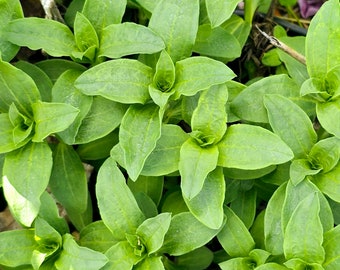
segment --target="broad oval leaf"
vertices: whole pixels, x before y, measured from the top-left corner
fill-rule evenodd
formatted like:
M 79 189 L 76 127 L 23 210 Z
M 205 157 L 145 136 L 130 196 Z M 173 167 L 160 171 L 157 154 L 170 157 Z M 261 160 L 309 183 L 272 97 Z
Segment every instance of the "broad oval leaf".
M 227 1 L 221 0 L 205 0 L 208 16 L 210 21 L 213 28 L 218 26 L 220 25 L 228 19 L 229 19 L 235 9 L 236 9 L 237 5 L 240 1 L 241 0 L 231 0 Z
M 171 213 L 162 213 L 146 220 L 137 228 L 136 233 L 142 240 L 146 247 L 148 255 L 155 253 L 159 249 L 160 249 L 163 243 L 165 234 L 166 234 L 169 228 L 171 220 Z
M 89 96 L 82 94 L 79 90 L 74 87 L 74 81 L 81 75 L 81 71 L 71 69 L 63 73 L 58 79 L 55 83 L 52 89 L 52 101 L 58 103 L 64 103 L 69 104 L 78 109 L 79 109 L 79 113 L 76 117 L 74 121 L 68 128 L 63 131 L 59 132 L 58 134 L 64 142 L 70 145 L 75 143 L 75 139 L 83 120 L 86 116 L 90 110 L 93 103 L 93 98 Z
M 146 105 L 131 105 L 124 116 L 120 128 L 119 134 L 120 144 L 124 152 L 125 164 L 129 176 L 132 180 L 136 180 L 142 170 L 146 160 L 156 146 L 156 144 L 161 135 L 161 118 L 159 108 L 157 105 L 151 103 Z
M 138 270 L 164 270 L 163 259 L 161 256 L 156 256 L 158 257 L 147 257 L 139 263 L 136 265 L 135 265 L 133 269 Z
M 337 99 L 330 101 L 322 103 L 317 103 L 316 110 L 318 119 L 323 128 L 328 132 L 334 135 L 338 138 L 340 138 L 340 120 L 339 122 L 340 116 L 340 98 L 337 98 Z
M 1 90 L 0 109 L 0 113 L 8 112 L 10 105 L 14 103 L 18 110 L 23 114 L 28 117 L 32 117 L 32 104 L 36 102 L 40 99 L 40 95 L 39 91 L 34 82 L 32 78 L 23 71 L 13 66 L 9 63 L 0 60 L 0 86 Z
M 116 163 L 113 159 L 109 158 L 105 162 L 100 168 L 96 188 L 96 192 L 98 201 L 98 205 L 103 222 L 111 231 L 115 238 L 119 241 L 125 240 L 125 233 L 134 234 L 139 225 L 145 220 L 144 214 L 140 210 L 134 197 L 127 185 L 124 176 L 118 168 Z
M 229 208 L 225 206 L 224 210 L 226 217 L 226 222 L 221 231 L 217 234 L 217 238 L 219 242 L 222 246 L 225 251 L 232 257 L 247 257 L 250 251 L 254 249 L 255 243 L 250 233 L 243 223 L 233 211 Z
M 338 0 L 331 0 L 324 4 L 313 18 L 307 32 L 306 41 L 306 59 L 308 72 L 311 77 L 321 78 L 322 79 L 326 77 L 327 72 L 335 66 L 340 64 L 340 57 L 339 53 L 340 43 L 340 30 L 339 26 L 340 22 L 340 5 Z
M 268 112 L 269 122 L 275 134 L 276 134 L 290 147 L 294 154 L 295 158 L 304 158 L 306 157 L 317 140 L 317 135 L 314 129 L 311 121 L 305 112 L 297 105 L 286 97 L 276 94 L 264 95 L 264 104 Z
M 219 167 L 210 173 L 209 173 L 204 182 L 203 186 L 201 190 L 195 197 L 190 200 L 184 196 L 184 199 L 191 213 L 201 222 L 208 227 L 212 229 L 219 229 L 223 223 L 224 215 L 223 206 L 225 194 L 225 182 L 222 168 Z
M 239 42 L 236 37 L 221 27 L 217 27 L 212 29 L 209 24 L 199 25 L 198 31 L 193 49 L 193 51 L 202 55 L 213 57 L 219 57 L 232 59 L 241 56 L 241 47 Z
M 169 174 L 174 172 L 178 170 L 179 163 L 180 157 L 180 151 L 181 147 L 185 141 L 189 138 L 189 135 L 182 130 L 179 126 L 175 125 L 162 125 L 161 136 L 157 142 L 155 148 L 147 158 L 145 162 L 144 166 L 141 172 L 142 175 L 151 176 L 159 176 Z M 163 162 L 158 162 L 161 160 Z
M 281 75 L 275 75 L 264 78 L 252 84 L 242 91 L 232 102 L 230 107 L 232 112 L 241 119 L 253 122 L 259 122 L 268 123 L 268 119 L 267 112 L 264 105 L 263 101 L 264 95 L 269 94 L 279 94 L 294 100 L 300 106 L 299 95 L 300 90 L 298 84 L 293 80 L 286 75 Z
M 152 82 L 153 72 L 151 68 L 136 60 L 130 59 L 119 59 L 115 60 L 107 61 L 92 68 L 83 73 L 75 82 L 75 86 L 86 95 L 99 95 L 111 100 L 126 104 L 137 103 L 146 103 L 150 98 L 148 91 L 148 87 Z
M 82 121 L 77 133 L 74 143 L 77 144 L 83 144 L 91 142 L 98 139 L 102 138 L 107 135 L 118 127 L 125 113 L 128 108 L 128 105 L 123 104 L 109 100 L 100 96 L 94 96 L 93 99 L 92 105 L 90 110 Z
M 202 136 L 213 139 L 214 144 L 220 141 L 224 135 L 227 129 L 227 116 L 225 107 L 227 102 L 228 96 L 228 90 L 225 84 L 221 84 L 213 86 L 208 89 L 201 92 L 199 97 L 198 104 L 192 115 L 191 122 L 191 127 L 194 132 L 198 132 L 202 134 Z
M 11 267 L 18 267 L 22 265 L 31 264 L 31 259 L 34 251 L 38 246 L 34 238 L 34 230 L 25 229 L 27 230 L 15 230 L 3 232 L 0 233 L 0 251 L 1 249 L 0 258 L 0 265 Z
M 311 194 L 316 192 L 319 197 L 320 209 L 319 214 L 324 233 L 334 227 L 334 221 L 333 214 L 327 199 L 325 197 L 320 191 L 316 185 L 309 181 L 309 179 L 305 179 L 305 180 L 294 186 L 289 180 L 286 188 L 286 194 L 282 210 L 281 221 L 283 229 L 284 231 L 291 217 L 297 206 L 300 202 Z
M 331 230 L 325 233 L 324 236 L 323 246 L 325 250 L 325 259 L 323 263 L 323 267 L 327 270 L 336 270 L 339 268 L 340 264 L 340 255 L 339 257 L 340 251 L 340 227 L 339 225 L 337 226 Z
M 166 48 L 174 63 L 191 55 L 192 51 L 192 47 L 195 41 L 198 27 L 199 9 L 199 0 L 160 0 L 153 10 L 152 13 L 149 24 L 149 28 L 153 30 L 161 36 L 164 41 Z
M 313 181 L 313 182 L 320 190 L 322 192 L 332 199 L 333 200 L 337 202 L 340 202 L 340 194 L 339 190 L 340 184 L 340 180 L 339 176 L 340 170 L 340 162 L 339 162 L 336 167 L 332 170 L 328 172 L 324 173 L 320 173 L 314 176 Z
M 184 196 L 187 200 L 191 200 L 201 191 L 207 176 L 212 171 L 216 168 L 219 154 L 217 146 L 201 147 L 193 138 L 189 138 L 182 146 L 180 152 L 179 170 L 181 177 L 181 189 Z
M 112 233 L 106 226 L 102 220 L 91 223 L 81 230 L 80 233 L 79 244 L 82 246 L 104 253 L 111 247 L 117 243 L 117 240 Z
M 283 245 L 284 249 L 284 253 L 287 260 L 294 258 L 299 258 L 310 263 L 317 263 L 322 264 L 325 257 L 325 252 L 322 246 L 323 238 L 323 227 L 319 218 L 320 204 L 317 193 L 314 192 L 301 201 L 297 206 L 289 220 L 286 227 Z M 299 234 L 299 238 L 295 236 Z
M 6 179 L 4 182 L 4 194 L 13 213 L 22 224 L 29 227 L 37 215 L 41 204 L 40 199 L 48 184 L 52 167 L 52 153 L 47 143 L 30 143 L 20 149 L 7 154 L 4 161 L 3 174 Z
M 60 254 L 58 258 L 55 262 L 55 266 L 57 270 L 70 269 L 75 269 L 82 268 L 80 269 L 98 270 L 102 268 L 108 261 L 107 257 L 103 254 L 85 247 L 78 246 L 76 242 L 70 234 L 65 234 L 63 237 L 63 249 Z
M 174 86 L 174 91 L 177 91 L 177 95 L 191 96 L 195 95 L 199 91 L 206 89 L 212 86 L 224 83 L 230 80 L 236 76 L 231 69 L 221 62 L 206 57 L 200 56 L 195 57 L 191 57 L 180 61 L 176 63 L 176 80 Z
M 35 124 L 35 133 L 32 139 L 33 142 L 41 142 L 48 136 L 53 133 L 56 133 L 64 130 L 71 125 L 79 113 L 78 109 L 68 104 L 64 103 L 49 103 L 40 101 L 32 105 Z
M 281 215 L 285 198 L 286 188 L 286 184 L 282 184 L 274 193 L 269 200 L 265 214 L 264 221 L 264 230 L 265 244 L 266 250 L 270 252 L 274 255 L 280 255 L 284 254 L 283 249 L 284 231 L 281 222 Z
M 56 198 L 63 206 L 68 211 L 82 213 L 87 209 L 88 192 L 87 187 L 87 180 L 85 170 L 81 161 L 78 155 L 72 147 L 61 142 L 54 148 L 53 155 L 53 166 L 50 179 L 50 186 L 53 194 Z
M 191 213 L 187 212 L 183 212 L 172 217 L 171 223 L 168 231 L 165 236 L 164 243 L 162 247 L 159 252 L 167 253 L 174 256 L 182 255 L 200 247 L 204 245 L 210 241 L 219 231 L 215 229 L 211 229 L 207 227 L 197 220 Z
M 289 147 L 275 134 L 261 127 L 244 124 L 237 124 L 229 127 L 223 139 L 218 143 L 219 153 L 219 157 L 218 164 L 219 166 L 242 169 L 259 169 L 264 168 L 270 165 L 285 163 L 293 158 L 293 154 Z
M 92 0 L 90 1 L 85 1 L 82 11 L 86 18 L 91 22 L 95 29 L 98 35 L 100 36 L 103 29 L 107 26 L 113 24 L 117 24 L 121 23 L 121 21 L 125 12 L 126 7 L 127 3 L 127 0 L 115 0 L 113 5 L 112 0 Z
M 103 29 L 101 39 L 100 45 L 99 56 L 104 56 L 112 58 L 119 58 L 127 55 L 138 54 L 152 54 L 160 51 L 165 48 L 162 38 L 150 29 L 142 25 L 136 24 L 134 23 L 127 22 L 120 24 L 114 24 L 110 25 Z
M 66 56 L 71 56 L 73 51 L 78 51 L 74 37 L 71 31 L 66 25 L 56 21 L 33 17 L 17 19 L 10 22 L 5 30 L 5 35 L 8 40 L 16 45 L 28 47 L 33 50 L 43 49 L 48 54 L 55 57 Z
M 0 44 L 1 58 L 5 61 L 9 62 L 16 55 L 19 50 L 19 46 L 15 45 L 10 42 L 5 38 L 4 37 L 3 32 L 6 28 L 7 23 L 15 19 L 21 18 L 24 16 L 23 13 L 20 1 L 16 0 L 12 1 L 11 1 L 4 0 L 0 1 L 0 21 L 2 22 L 0 26 Z

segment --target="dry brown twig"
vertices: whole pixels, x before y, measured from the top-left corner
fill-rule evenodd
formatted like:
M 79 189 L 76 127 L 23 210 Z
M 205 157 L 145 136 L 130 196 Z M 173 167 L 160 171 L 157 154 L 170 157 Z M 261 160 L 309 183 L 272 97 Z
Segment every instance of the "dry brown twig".
M 305 57 L 301 54 L 276 38 L 272 36 L 269 35 L 263 31 L 256 25 L 256 27 L 261 34 L 266 38 L 267 38 L 270 43 L 274 46 L 280 49 L 288 54 L 303 64 L 306 65 L 306 61 Z

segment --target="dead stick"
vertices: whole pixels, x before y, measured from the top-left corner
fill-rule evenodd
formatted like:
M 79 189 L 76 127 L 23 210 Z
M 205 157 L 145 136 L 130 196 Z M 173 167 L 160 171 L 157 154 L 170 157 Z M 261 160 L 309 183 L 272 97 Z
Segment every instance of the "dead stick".
M 266 38 L 268 39 L 271 44 L 285 52 L 303 64 L 306 65 L 306 60 L 304 56 L 285 44 L 274 37 L 269 35 L 263 31 L 256 25 L 256 27 L 261 34 Z

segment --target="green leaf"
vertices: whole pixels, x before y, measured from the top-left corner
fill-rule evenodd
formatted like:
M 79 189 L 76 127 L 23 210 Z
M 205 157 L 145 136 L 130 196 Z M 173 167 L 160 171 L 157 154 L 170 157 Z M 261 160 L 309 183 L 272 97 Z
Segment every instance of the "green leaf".
M 105 226 L 104 222 L 102 220 L 91 223 L 84 228 L 80 231 L 79 242 L 80 245 L 94 250 L 100 252 L 104 253 L 111 247 L 117 243 L 117 240 L 109 229 Z
M 65 130 L 58 133 L 58 136 L 66 143 L 71 145 L 75 143 L 75 139 L 83 120 L 89 112 L 91 108 L 93 102 L 93 98 L 89 96 L 82 94 L 79 90 L 74 87 L 74 82 L 79 76 L 83 72 L 76 70 L 68 70 L 61 75 L 55 83 L 52 89 L 52 101 L 56 103 L 63 103 L 71 105 L 76 108 L 79 109 L 79 113 L 76 117 L 73 123 Z
M 45 138 L 53 133 L 56 133 L 64 130 L 71 125 L 79 113 L 78 109 L 68 104 L 64 103 L 48 103 L 40 101 L 32 105 L 35 124 L 35 133 L 33 137 L 32 141 L 37 142 L 42 142 Z
M 54 84 L 61 74 L 70 69 L 72 69 L 80 71 L 84 71 L 87 69 L 82 65 L 73 61 L 61 59 L 47 59 L 49 60 L 44 60 L 36 63 L 35 65 L 45 72 L 52 81 Z
M 252 189 L 244 191 L 239 192 L 236 200 L 232 201 L 230 205 L 230 207 L 233 211 L 242 221 L 248 230 L 251 227 L 254 221 L 256 212 L 256 208 L 257 190 L 253 188 Z
M 114 24 L 110 25 L 103 29 L 101 39 L 99 54 L 99 56 L 104 56 L 112 58 L 121 58 L 119 57 L 135 54 L 152 54 L 160 51 L 165 48 L 162 38 L 150 29 L 142 25 L 137 24 L 129 22 L 127 22 L 120 24 Z
M 47 187 L 51 172 L 52 166 L 52 155 L 49 146 L 45 143 L 30 143 L 20 149 L 7 154 L 5 160 L 3 170 L 4 180 L 3 185 L 5 197 L 12 212 L 19 222 L 28 227 L 29 227 L 38 214 L 41 203 L 40 198 Z
M 158 205 L 162 197 L 164 181 L 164 176 L 154 177 L 140 175 L 136 181 L 132 181 L 131 179 L 128 179 L 128 185 L 131 190 L 134 194 L 141 192 L 145 194 L 151 198 L 156 205 Z
M 148 86 L 152 81 L 153 72 L 151 68 L 136 60 L 130 59 L 119 59 L 115 60 L 107 61 L 96 66 L 83 73 L 75 82 L 75 86 L 86 95 L 99 95 L 111 100 L 126 104 L 137 103 L 146 103 L 150 98 L 148 91 Z
M 75 42 L 74 37 L 70 29 L 65 25 L 56 21 L 33 17 L 28 18 L 17 19 L 10 22 L 6 28 L 4 34 L 8 41 L 20 46 L 26 46 L 33 50 L 43 49 L 48 54 L 55 57 L 66 56 L 71 56 L 73 51 L 77 51 L 78 49 Z
M 323 103 L 317 103 L 316 110 L 318 119 L 322 127 L 328 132 L 334 135 L 339 138 L 340 138 L 340 124 L 338 120 L 340 117 L 340 98 L 337 98 L 337 99 Z
M 162 202 L 162 212 L 170 212 L 174 215 L 184 212 L 188 212 L 189 210 L 182 196 L 182 194 L 180 190 L 176 190 L 178 191 L 168 192 L 170 193 L 166 194 L 163 204 Z
M 213 28 L 219 26 L 228 19 L 230 18 L 234 10 L 236 9 L 237 5 L 240 1 L 240 0 L 225 1 L 223 0 L 205 0 L 205 2 L 209 19 Z
M 182 255 L 200 247 L 204 245 L 212 239 L 220 231 L 215 229 L 211 229 L 207 227 L 197 220 L 191 213 L 187 212 L 183 212 L 172 217 L 170 228 L 165 236 L 164 243 L 162 247 L 159 252 L 167 253 L 174 256 Z
M 323 79 L 328 71 L 335 66 L 340 64 L 339 56 L 340 38 L 340 31 L 339 27 L 340 22 L 340 18 L 339 14 L 340 10 L 340 6 L 338 0 L 331 0 L 321 7 L 317 13 L 313 18 L 309 27 L 306 39 L 306 59 L 309 76 Z
M 75 144 L 82 144 L 91 142 L 98 139 L 102 138 L 107 135 L 111 132 L 118 127 L 128 107 L 127 105 L 112 101 L 107 99 L 100 96 L 93 97 L 92 105 L 90 110 L 82 121 L 75 139 Z
M 260 169 L 275 164 L 280 164 L 288 161 L 293 158 L 293 154 L 289 147 L 276 135 L 269 131 L 261 127 L 244 124 L 237 124 L 229 127 L 223 139 L 218 143 L 219 155 L 218 165 L 221 166 L 242 169 Z
M 176 63 L 176 80 L 174 85 L 174 89 L 177 93 L 177 95 L 192 96 L 198 92 L 206 89 L 212 86 L 224 83 L 230 80 L 235 77 L 235 75 L 232 70 L 228 68 L 225 64 L 207 57 L 199 56 L 191 57 L 180 61 Z
M 155 253 L 159 249 L 160 249 L 163 243 L 165 235 L 169 228 L 171 220 L 171 213 L 162 213 L 154 217 L 146 220 L 137 228 L 136 233 L 140 237 L 146 248 L 148 255 Z
M 46 191 L 45 191 L 40 198 L 41 202 L 41 204 L 38 217 L 40 217 L 49 223 L 52 227 L 58 231 L 60 235 L 62 235 L 66 233 L 69 233 L 69 228 L 67 223 L 65 219 L 59 216 L 59 209 L 57 208 L 57 204 L 54 198 Z
M 79 268 L 93 270 L 101 269 L 108 261 L 107 257 L 103 254 L 99 252 L 83 247 L 78 246 L 74 239 L 70 234 L 63 235 L 63 250 L 58 258 L 55 263 L 55 267 L 59 270 L 66 269 L 75 269 Z
M 80 51 L 85 52 L 89 47 L 94 46 L 99 49 L 99 40 L 96 32 L 90 21 L 86 18 L 84 14 L 77 12 L 74 23 L 74 34 L 76 43 Z
M 175 81 L 175 67 L 173 62 L 169 54 L 164 50 L 163 50 L 160 55 L 156 65 L 156 69 L 155 72 L 153 79 L 153 85 L 154 87 L 162 92 L 167 92 L 171 91 Z
M 228 97 L 228 90 L 225 84 L 213 86 L 208 89 L 201 92 L 196 109 L 194 111 L 191 120 L 191 126 L 194 133 L 199 133 L 205 138 L 212 138 L 214 144 L 220 141 L 224 135 L 227 129 L 226 123 L 227 121 L 227 116 L 225 107 Z
M 236 37 L 223 28 L 221 27 L 211 28 L 210 24 L 204 24 L 199 26 L 198 31 L 193 49 L 193 51 L 202 55 L 213 57 L 230 58 L 230 59 L 235 58 L 240 56 L 241 52 L 241 47 L 239 42 Z
M 87 199 L 87 206 L 84 212 L 75 211 L 72 209 L 67 209 L 67 215 L 70 221 L 74 226 L 76 230 L 80 231 L 89 224 L 93 221 L 93 213 L 92 202 L 90 194 L 88 192 Z
M 244 170 L 232 168 L 224 168 L 224 175 L 228 177 L 233 179 L 244 180 L 256 179 L 264 176 L 274 171 L 278 167 L 274 165 L 272 165 L 262 169 L 252 170 Z
M 124 116 L 121 123 L 119 135 L 120 143 L 124 153 L 125 165 L 130 178 L 135 181 L 142 170 L 147 158 L 155 148 L 157 141 L 161 135 L 161 119 L 159 107 L 152 103 L 145 105 L 131 105 Z
M 162 261 L 162 257 L 146 257 L 146 258 L 135 266 L 134 267 L 133 269 L 136 270 L 163 270 L 165 269 Z
M 196 270 L 200 270 L 207 269 L 211 263 L 213 259 L 214 256 L 212 251 L 210 251 L 207 247 L 203 246 L 183 255 L 176 257 L 176 265 L 177 269 Z
M 319 217 L 320 205 L 317 193 L 312 193 L 304 199 L 298 204 L 286 226 L 283 246 L 284 248 L 284 253 L 287 260 L 294 258 L 299 258 L 309 263 L 323 263 L 325 256 L 325 252 L 322 246 L 323 238 L 323 227 Z
M 0 258 L 0 264 L 9 267 L 18 267 L 27 264 L 31 264 L 31 259 L 33 252 L 37 246 L 37 245 L 34 239 L 34 230 L 11 230 L 13 231 L 0 232 L 0 251 L 1 249 Z
M 339 162 L 334 169 L 328 172 L 324 173 L 320 173 L 314 176 L 313 181 L 315 184 L 320 190 L 322 192 L 332 199 L 333 200 L 337 202 L 340 202 L 340 191 L 339 193 L 340 181 L 339 177 L 340 169 L 340 162 Z
M 218 155 L 218 148 L 215 146 L 205 147 L 201 147 L 193 138 L 189 138 L 182 146 L 180 152 L 179 170 L 181 175 L 181 189 L 184 196 L 187 200 L 193 199 L 202 189 L 206 178 L 209 173 L 215 169 L 217 165 Z
M 284 266 L 276 263 L 271 262 L 269 263 L 268 263 L 261 265 L 255 268 L 258 270 L 285 270 L 289 269 Z
M 319 215 L 323 228 L 324 233 L 334 227 L 334 221 L 331 209 L 327 200 L 316 186 L 307 179 L 295 186 L 289 181 L 287 185 L 286 192 L 285 200 L 283 205 L 282 216 L 281 215 L 282 221 L 282 226 L 285 231 L 286 227 L 297 206 L 298 206 L 300 202 L 311 194 L 317 193 L 319 197 L 320 207 Z
M 120 23 L 125 12 L 126 5 L 128 0 L 115 0 L 114 5 L 111 0 L 86 0 L 82 12 L 85 16 L 93 25 L 98 35 L 100 36 L 103 29 L 107 26 L 113 24 L 118 24 Z
M 24 16 L 23 13 L 20 1 L 18 0 L 11 1 L 1 0 L 0 3 L 0 21 L 2 22 L 0 28 L 0 44 L 1 58 L 5 61 L 9 62 L 17 53 L 19 51 L 19 47 L 18 46 L 11 43 L 5 38 L 4 37 L 3 32 L 6 28 L 7 23 L 15 19 L 21 18 Z
M 87 209 L 87 179 L 83 165 L 79 157 L 72 146 L 68 146 L 60 141 L 53 152 L 53 167 L 50 179 L 50 186 L 53 194 L 60 203 L 64 206 L 66 210 L 82 213 Z
M 36 102 L 40 99 L 40 94 L 32 78 L 30 77 L 24 72 L 8 63 L 4 62 L 0 60 L 0 86 L 1 90 L 0 111 L 1 113 L 8 112 L 10 106 L 13 102 L 19 111 L 28 117 L 32 117 L 32 104 Z
M 292 150 L 296 158 L 305 158 L 317 140 L 317 135 L 314 129 L 311 121 L 305 112 L 297 105 L 286 97 L 276 94 L 264 95 L 264 104 L 268 112 L 269 122 L 275 134 L 277 134 Z
M 199 10 L 199 0 L 189 0 L 185 1 L 179 0 L 160 0 L 152 12 L 152 15 L 149 23 L 149 27 L 161 36 L 165 43 L 167 51 L 171 57 L 174 63 L 191 55 L 192 51 L 192 47 L 195 41 L 198 26 Z
M 231 106 L 231 111 L 237 116 L 244 120 L 255 122 L 259 122 L 268 123 L 268 118 L 266 109 L 264 105 L 263 100 L 264 96 L 268 94 L 279 94 L 283 96 L 287 97 L 295 101 L 299 106 L 299 87 L 294 80 L 293 80 L 283 73 L 282 75 L 275 75 L 264 78 L 252 84 L 245 89 L 232 101 Z
M 107 250 L 105 254 L 109 260 L 109 263 L 104 266 L 101 270 L 110 270 L 114 269 L 127 270 L 131 270 L 136 263 L 140 260 L 140 257 L 134 254 L 134 252 L 133 248 L 128 241 L 122 241 L 113 246 L 108 250 Z
M 230 256 L 235 257 L 244 257 L 248 256 L 249 252 L 255 247 L 255 243 L 251 235 L 247 229 L 244 224 L 233 211 L 229 208 L 225 206 L 224 210 L 226 217 L 226 223 L 222 229 L 217 235 L 217 239 L 224 249 Z
M 185 141 L 189 138 L 189 135 L 182 130 L 179 126 L 173 125 L 162 125 L 161 136 L 157 142 L 155 148 L 147 158 L 145 162 L 144 166 L 141 172 L 142 175 L 151 176 L 159 176 L 169 174 L 178 170 L 178 166 L 180 158 L 180 151 L 181 147 Z M 163 162 L 158 162 L 161 160 Z
M 125 178 L 117 166 L 113 159 L 109 158 L 105 162 L 101 167 L 99 171 L 96 188 L 96 192 L 98 201 L 98 205 L 101 216 L 105 224 L 111 231 L 117 240 L 125 240 L 125 233 L 133 234 L 138 227 L 145 219 L 144 215 L 138 207 L 137 203 L 132 193 L 126 184 Z
M 249 270 L 251 269 L 248 263 L 247 262 L 246 258 L 234 258 L 223 262 L 219 263 L 219 267 L 223 270 L 237 269 L 240 270 Z
M 322 169 L 313 169 L 312 165 L 308 160 L 304 159 L 296 159 L 298 160 L 293 160 L 291 165 L 290 168 L 290 178 L 293 185 L 297 185 L 298 184 L 306 178 L 307 177 L 305 176 L 318 174 L 321 170 Z
M 323 266 L 325 270 L 335 270 L 339 268 L 340 264 L 340 255 L 339 257 L 340 251 L 340 227 L 339 225 L 337 226 L 331 230 L 325 233 L 324 236 L 323 246 L 325 250 L 325 259 L 323 263 Z
M 191 213 L 201 222 L 208 227 L 212 229 L 219 229 L 223 223 L 224 217 L 223 206 L 225 194 L 225 185 L 223 172 L 222 168 L 218 167 L 213 171 L 208 174 L 205 180 L 202 188 L 200 192 L 194 197 L 190 200 L 183 195 L 186 203 Z
M 265 244 L 266 250 L 270 252 L 274 255 L 279 255 L 283 254 L 283 247 L 284 233 L 281 221 L 281 215 L 283 207 L 284 200 L 285 198 L 286 184 L 282 184 L 274 193 L 270 199 L 267 206 L 264 219 L 264 228 Z
M 31 139 L 29 138 L 18 143 L 15 143 L 13 133 L 15 128 L 12 123 L 9 117 L 9 113 L 1 113 L 0 116 L 0 153 L 6 153 L 12 151 L 21 147 L 27 143 Z
M 51 80 L 44 71 L 37 66 L 31 63 L 24 61 L 20 60 L 14 65 L 29 75 L 34 81 L 40 93 L 42 102 L 43 101 L 50 102 L 51 100 L 51 90 L 53 86 L 53 84 Z

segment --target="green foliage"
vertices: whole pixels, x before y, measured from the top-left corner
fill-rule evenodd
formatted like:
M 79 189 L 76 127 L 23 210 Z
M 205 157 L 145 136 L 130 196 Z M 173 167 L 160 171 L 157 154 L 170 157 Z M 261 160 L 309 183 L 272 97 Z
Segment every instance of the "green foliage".
M 111 269 L 136 270 L 211 269 L 246 270 L 315 269 L 335 270 L 340 268 L 339 222 L 340 184 L 340 69 L 339 39 L 340 7 L 338 0 L 327 0 L 312 20 L 306 36 L 288 37 L 284 29 L 276 28 L 273 34 L 306 57 L 306 66 L 277 48 L 267 53 L 261 61 L 277 72 L 242 84 L 243 77 L 228 66 L 228 62 L 240 57 L 249 36 L 255 11 L 267 9 L 265 1 L 245 0 L 244 19 L 234 13 L 239 1 L 200 0 L 106 0 L 64 1 L 66 24 L 48 19 L 23 16 L 20 1 L 0 1 L 0 186 L 9 210 L 22 229 L 0 233 L 0 269 Z M 39 56 L 41 61 L 24 61 L 17 53 L 20 47 L 44 51 Z M 281 0 L 281 4 L 289 8 L 297 1 Z

